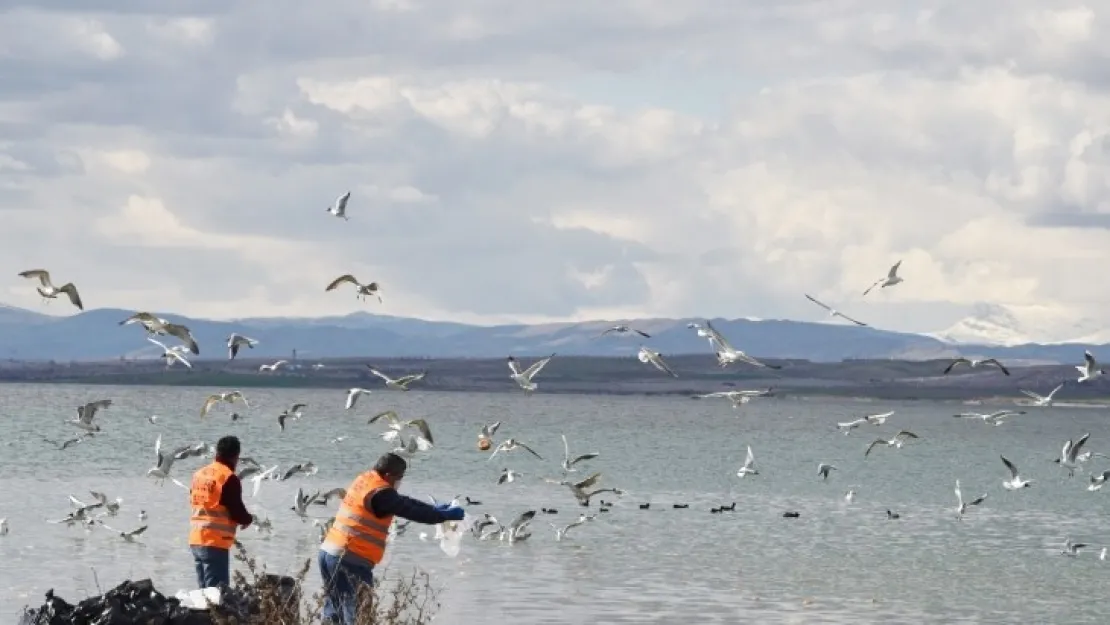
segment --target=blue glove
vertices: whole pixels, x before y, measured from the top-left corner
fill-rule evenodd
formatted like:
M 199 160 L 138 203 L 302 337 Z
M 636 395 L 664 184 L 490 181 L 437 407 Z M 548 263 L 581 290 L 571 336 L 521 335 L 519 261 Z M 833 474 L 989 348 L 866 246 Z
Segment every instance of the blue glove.
M 443 513 L 447 511 L 447 510 L 451 508 L 451 503 L 440 503 L 433 506 L 436 511 Z
M 441 511 L 446 521 L 461 521 L 464 519 L 465 513 L 464 509 L 460 507 L 453 507 L 449 506 Z

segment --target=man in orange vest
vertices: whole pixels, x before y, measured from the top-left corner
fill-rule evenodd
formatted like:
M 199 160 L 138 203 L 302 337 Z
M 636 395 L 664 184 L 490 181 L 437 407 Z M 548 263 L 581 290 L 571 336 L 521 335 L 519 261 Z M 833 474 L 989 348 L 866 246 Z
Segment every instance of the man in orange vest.
M 433 506 L 398 493 L 397 489 L 407 469 L 407 462 L 397 454 L 387 453 L 380 458 L 372 469 L 357 476 L 348 488 L 331 527 L 320 548 L 318 561 L 326 595 L 323 617 L 334 624 L 353 625 L 356 621 L 356 597 L 360 586 L 372 587 L 373 567 L 380 562 L 385 552 L 390 526 L 394 516 L 429 525 L 462 520 L 465 514 L 463 509 L 445 504 Z
M 241 449 L 239 438 L 232 436 L 226 436 L 217 441 L 215 461 L 199 469 L 193 476 L 190 492 L 191 508 L 189 543 L 194 558 L 199 588 L 230 584 L 230 549 L 235 544 L 237 527 L 247 528 L 253 521 L 253 517 L 246 509 L 242 499 L 242 485 L 235 472 Z

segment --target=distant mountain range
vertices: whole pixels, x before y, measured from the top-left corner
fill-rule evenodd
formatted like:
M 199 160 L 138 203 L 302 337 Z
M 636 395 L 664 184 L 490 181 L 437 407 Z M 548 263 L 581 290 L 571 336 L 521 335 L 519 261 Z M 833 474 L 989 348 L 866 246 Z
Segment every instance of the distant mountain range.
M 233 331 L 259 340 L 257 347 L 242 352 L 250 357 L 289 358 L 295 349 L 301 360 L 359 357 L 394 357 L 481 358 L 558 354 L 584 356 L 633 356 L 641 342 L 667 355 L 709 353 L 709 344 L 686 325 L 701 318 L 620 320 L 522 325 L 477 326 L 357 312 L 343 316 L 312 318 L 247 318 L 227 321 L 190 318 L 166 312 L 154 314 L 189 327 L 201 346 L 200 359 L 226 359 L 225 338 Z M 1082 362 L 1084 347 L 1110 358 L 1106 344 L 1016 344 L 1000 345 L 961 343 L 951 336 L 902 333 L 842 324 L 783 320 L 711 319 L 712 323 L 737 347 L 757 357 L 833 362 L 848 359 L 930 360 L 955 356 L 996 357 L 1017 364 L 1077 364 Z M 64 317 L 50 316 L 24 309 L 0 305 L 0 359 L 75 361 L 154 358 L 160 350 L 146 341 L 144 331 L 136 325 L 118 325 L 134 311 L 115 309 L 98 309 Z M 598 335 L 616 323 L 625 323 L 653 335 L 647 340 L 635 335 Z

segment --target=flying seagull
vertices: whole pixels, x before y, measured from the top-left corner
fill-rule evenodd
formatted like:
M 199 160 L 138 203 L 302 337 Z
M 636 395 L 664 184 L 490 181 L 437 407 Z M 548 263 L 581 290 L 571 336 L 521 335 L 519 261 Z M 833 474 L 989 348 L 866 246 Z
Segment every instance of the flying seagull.
M 100 426 L 93 423 L 93 419 L 99 410 L 106 409 L 112 405 L 113 401 L 110 399 L 103 399 L 87 403 L 77 407 L 78 416 L 75 419 L 65 422 L 91 433 L 100 431 Z
M 355 406 L 359 398 L 363 395 L 369 395 L 372 391 L 362 388 L 357 387 L 348 389 L 346 396 L 345 409 L 349 410 Z
M 119 325 L 126 325 L 134 323 L 138 323 L 142 325 L 149 335 L 162 335 L 173 336 L 179 339 L 189 347 L 189 351 L 195 355 L 199 355 L 199 346 L 188 327 L 180 324 L 171 323 L 148 312 L 138 312 L 119 322 Z
M 1090 351 L 1084 351 L 1085 365 L 1075 367 L 1082 375 L 1076 380 L 1080 383 L 1092 380 L 1105 374 L 1105 370 L 1101 369 Z
M 620 495 L 624 492 L 617 488 L 603 488 L 594 490 L 586 493 L 586 489 L 596 485 L 602 474 L 598 472 L 578 482 L 572 482 L 568 480 L 554 480 L 545 478 L 546 482 L 568 487 L 576 499 L 581 506 L 587 507 L 592 497 L 605 492 L 611 492 Z
M 207 397 L 201 408 L 200 416 L 205 417 L 214 405 L 221 402 L 225 402 L 231 404 L 237 401 L 242 401 L 247 408 L 251 407 L 248 401 L 241 391 L 236 390 L 234 391 L 217 393 Z
M 81 299 L 75 286 L 72 282 L 67 283 L 60 287 L 55 287 L 52 282 L 48 271 L 41 269 L 34 269 L 20 272 L 19 276 L 30 279 L 38 279 L 41 284 L 35 288 L 42 297 L 44 302 L 57 298 L 60 294 L 65 293 L 74 306 L 83 311 L 83 305 Z
M 573 459 L 570 458 L 568 441 L 564 433 L 562 437 L 564 445 L 564 459 L 562 463 L 563 472 L 574 472 L 578 470 L 573 468 L 575 464 L 595 458 L 600 454 L 597 452 L 591 452 L 579 455 Z
M 530 447 L 525 444 L 520 442 L 513 438 L 509 438 L 496 446 L 487 461 L 492 460 L 499 452 L 503 451 L 508 452 L 519 448 L 527 451 L 542 461 L 542 457 Z
M 182 352 L 187 349 L 183 346 L 168 347 L 153 337 L 148 336 L 147 340 L 163 350 L 161 358 L 165 360 L 167 370 L 176 362 L 179 362 L 191 369 L 192 365 Z
M 174 453 L 162 453 L 161 435 L 158 435 L 155 446 L 156 460 L 155 466 L 149 469 L 146 474 L 148 477 L 152 477 L 158 480 L 159 484 L 163 484 L 166 479 L 170 479 L 173 483 L 187 490 L 190 488 L 170 475 L 173 464 L 176 459 Z
M 502 423 L 498 421 L 491 424 L 483 425 L 478 435 L 478 439 L 480 440 L 492 441 L 492 438 Z
M 732 363 L 739 361 L 758 367 L 781 370 L 782 366 L 765 364 L 732 347 L 730 343 L 713 327 L 710 321 L 706 320 L 704 327 L 698 327 L 699 336 L 704 331 L 712 348 L 715 352 L 720 366 L 724 367 Z
M 349 191 L 338 197 L 334 203 L 325 210 L 336 217 L 349 220 L 346 214 L 347 205 L 351 195 L 351 191 Z
M 99 520 L 95 521 L 106 529 L 117 534 L 119 537 L 128 542 L 134 542 L 136 537 L 146 531 L 147 526 L 143 525 L 131 531 L 121 531 L 111 527 Z
M 957 498 L 956 516 L 958 520 L 962 520 L 962 517 L 969 507 L 977 506 L 983 503 L 987 497 L 986 493 L 969 502 L 964 501 L 959 480 L 957 479 L 954 491 Z
M 764 391 L 748 390 L 736 390 L 732 391 L 722 391 L 690 396 L 695 399 L 726 398 L 731 402 L 733 409 L 738 409 L 745 404 L 751 401 L 753 397 L 765 396 L 771 393 L 769 390 Z
M 964 357 L 960 357 L 951 362 L 943 372 L 943 374 L 948 374 L 958 365 L 965 364 L 972 368 L 976 368 L 980 366 L 994 366 L 1001 370 L 1005 375 L 1010 376 L 1010 371 L 995 358 L 983 359 L 969 359 Z
M 644 346 L 641 346 L 637 356 L 641 362 L 650 364 L 657 369 L 673 377 L 677 378 L 678 376 L 667 364 L 663 359 L 660 353 Z
M 1003 486 L 1008 490 L 1017 490 L 1028 487 L 1033 483 L 1031 480 L 1026 480 L 1020 477 L 1018 470 L 1014 464 L 1003 456 L 999 456 L 1011 474 L 1011 479 L 1003 481 Z
M 630 326 L 621 324 L 623 325 L 616 325 L 609 328 L 602 332 L 598 337 L 602 337 L 611 333 L 626 334 L 634 333 L 646 338 L 650 338 L 650 335 L 642 331 L 630 327 Z
M 1034 405 L 1044 407 L 1051 406 L 1054 401 L 1054 396 L 1064 385 L 1064 383 L 1060 383 L 1047 396 L 1042 396 L 1027 390 L 1021 390 L 1020 392 L 1031 398 Z
M 331 282 L 325 289 L 325 291 L 331 291 L 335 289 L 343 283 L 350 283 L 356 287 L 356 297 L 364 300 L 369 296 L 376 296 L 380 302 L 382 301 L 379 284 L 375 282 L 364 284 L 360 282 L 352 274 L 344 274 Z
M 818 475 L 822 477 L 823 480 L 827 480 L 829 476 L 830 470 L 837 470 L 837 467 L 826 463 L 820 463 L 817 471 Z
M 548 364 L 555 354 L 552 355 L 536 362 L 522 372 L 519 367 L 518 361 L 511 354 L 507 359 L 507 363 L 511 372 L 510 377 L 524 390 L 528 392 L 535 391 L 539 386 L 531 380 Z
M 901 448 L 907 440 L 911 438 L 915 439 L 919 438 L 915 433 L 903 430 L 897 433 L 891 440 L 877 439 L 868 446 L 865 452 L 865 458 L 869 455 L 872 449 L 879 445 L 891 446 L 897 448 Z
M 1090 483 L 1088 486 L 1088 490 L 1093 492 L 1101 489 L 1105 484 L 1108 479 L 1110 479 L 1110 470 L 1107 470 L 1098 475 L 1090 475 Z
M 902 261 L 900 260 L 892 266 L 888 272 L 887 276 L 878 280 L 864 291 L 863 294 L 865 296 L 877 286 L 884 288 L 896 285 L 904 281 L 897 273 Z
M 1069 477 L 1073 476 L 1079 460 L 1080 451 L 1089 438 L 1090 433 L 1086 433 L 1075 441 L 1069 440 L 1065 441 L 1060 457 L 1054 461 L 1068 469 L 1068 473 Z
M 869 415 L 847 422 L 841 422 L 837 423 L 837 428 L 842 430 L 846 436 L 854 429 L 864 424 L 879 425 L 883 425 L 889 417 L 893 415 L 895 411 L 887 411 L 889 412 Z
M 549 525 L 556 531 L 556 541 L 561 541 L 569 530 L 573 528 L 595 519 L 597 515 L 583 515 L 578 516 L 578 519 L 571 523 L 562 527 L 556 526 L 555 524 L 549 523 Z
M 848 316 L 825 304 L 813 297 L 807 294 L 804 294 L 807 299 L 828 311 L 830 316 L 836 317 L 840 317 L 857 325 L 863 327 L 868 327 L 868 324 L 862 322 Z
M 423 371 L 419 373 L 402 376 L 396 379 L 389 377 L 368 363 L 367 367 L 372 374 L 380 378 L 385 382 L 385 386 L 394 390 L 409 391 L 408 387 L 411 383 L 419 381 L 426 377 L 428 371 Z
M 395 411 L 389 410 L 375 415 L 368 420 L 368 424 L 372 424 L 382 419 L 388 420 L 390 429 L 382 436 L 383 440 L 390 441 L 397 438 L 402 430 L 407 427 L 418 429 L 418 435 L 414 435 L 415 443 L 422 451 L 426 451 L 435 442 L 427 422 L 423 419 L 416 419 L 401 421 Z
M 1024 411 L 1001 410 L 987 414 L 976 413 L 972 412 L 955 414 L 954 417 L 959 418 L 978 418 L 990 425 L 999 426 L 1003 424 L 1005 419 L 1014 416 L 1025 414 L 1027 413 Z
M 232 333 L 227 340 L 227 344 L 229 356 L 229 360 L 235 359 L 240 347 L 245 346 L 251 350 L 258 342 L 257 340 L 234 333 Z

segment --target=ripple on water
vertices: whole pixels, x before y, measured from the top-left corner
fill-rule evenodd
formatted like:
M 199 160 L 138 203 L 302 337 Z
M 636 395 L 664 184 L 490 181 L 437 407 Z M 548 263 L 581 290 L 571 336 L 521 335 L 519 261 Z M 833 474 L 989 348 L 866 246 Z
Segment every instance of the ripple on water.
M 247 506 L 275 523 L 273 537 L 246 530 L 241 539 L 271 572 L 293 573 L 316 554 L 317 529 L 289 511 L 295 489 L 344 486 L 387 448 L 365 418 L 386 408 L 430 419 L 438 445 L 432 454 L 414 462 L 403 489 L 414 497 L 467 495 L 485 502 L 472 510 L 508 520 L 525 510 L 554 505 L 561 513 L 536 517 L 533 538 L 520 544 L 465 542 L 459 559 L 449 559 L 432 543 L 419 541 L 415 527 L 391 546 L 387 568 L 396 574 L 422 565 L 444 589 L 439 623 L 678 623 L 696 616 L 701 623 L 1104 623 L 1110 601 L 1093 591 L 1107 569 L 1096 555 L 1109 526 L 1105 494 L 1087 492 L 1083 473 L 1070 479 L 1050 461 L 1066 437 L 1090 431 L 1093 449 L 1110 440 L 1110 429 L 1096 410 L 1036 410 L 997 429 L 950 418 L 956 406 L 918 402 L 880 406 L 895 411 L 887 427 L 864 427 L 847 437 L 836 432 L 834 422 L 881 409 L 877 404 L 755 400 L 738 412 L 723 404 L 670 398 L 380 392 L 362 399 L 356 411 L 344 411 L 342 391 L 258 389 L 247 392 L 254 408 L 235 424 L 220 413 L 200 421 L 196 410 L 211 389 L 8 385 L 0 395 L 0 413 L 7 415 L 8 438 L 0 446 L 0 516 L 10 517 L 12 532 L 0 540 L 0 614 L 11 614 L 52 586 L 65 598 L 96 590 L 92 570 L 106 587 L 126 577 L 151 577 L 167 592 L 194 585 L 186 539 L 188 511 L 183 489 L 157 486 L 141 476 L 153 463 L 153 441 L 160 432 L 168 448 L 238 433 L 246 453 L 267 464 L 313 460 L 321 467 L 317 476 L 267 484 Z M 548 523 L 567 524 L 583 511 L 564 489 L 541 482 L 540 477 L 557 477 L 564 432 L 573 450 L 602 452 L 578 476 L 602 471 L 602 484 L 627 490 L 610 511 L 555 542 Z M 148 510 L 150 527 L 140 544 L 127 544 L 106 533 L 42 523 L 66 515 L 68 494 L 84 497 L 90 489 L 125 498 L 122 512 L 110 524 L 132 529 L 139 509 Z M 116 400 L 101 416 L 104 433 L 61 453 L 42 443 L 40 435 L 62 439 L 73 431 L 59 422 L 73 414 L 75 405 L 103 397 Z M 472 445 L 480 425 L 501 419 L 503 433 L 534 446 L 549 462 L 510 453 L 491 462 Z M 905 426 L 923 437 L 900 450 L 880 449 L 864 459 L 867 442 Z M 1037 484 L 1020 492 L 1003 491 L 1002 452 Z M 987 502 L 955 521 L 953 485 L 958 478 L 969 497 L 988 492 Z M 281 434 L 275 416 L 294 400 L 308 403 L 307 415 Z M 1078 559 L 1057 555 L 1066 535 L 1096 546 Z M 740 480 L 734 475 L 750 443 L 761 475 Z M 499 487 L 495 479 L 504 466 L 522 471 L 527 479 Z M 826 483 L 815 475 L 819 461 L 839 466 Z M 177 465 L 183 480 L 201 462 L 189 459 Z M 709 508 L 736 501 L 736 511 L 710 515 Z M 163 416 L 158 426 L 144 420 L 152 412 Z M 857 490 L 853 504 L 843 501 L 848 488 Z M 896 522 L 885 518 L 888 507 L 902 515 Z M 780 517 L 785 509 L 801 513 L 797 520 Z M 338 434 L 350 437 L 338 446 L 329 442 Z M 315 569 L 308 583 L 319 586 Z

